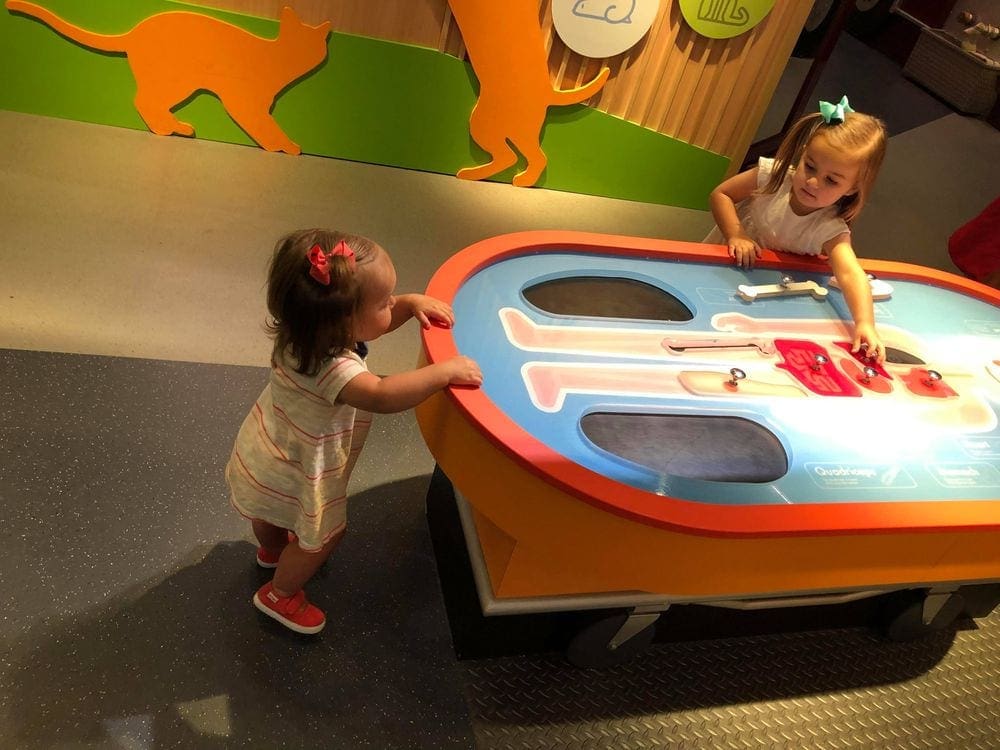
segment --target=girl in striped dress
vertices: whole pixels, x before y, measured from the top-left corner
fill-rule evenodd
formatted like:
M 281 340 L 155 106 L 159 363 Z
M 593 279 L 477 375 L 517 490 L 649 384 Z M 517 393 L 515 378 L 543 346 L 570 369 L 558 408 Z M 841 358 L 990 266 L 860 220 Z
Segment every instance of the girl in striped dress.
M 273 578 L 256 592 L 252 601 L 259 610 L 298 633 L 317 633 L 326 625 L 323 611 L 308 602 L 302 589 L 342 539 L 346 526 L 346 487 L 367 435 L 372 413 L 404 412 L 450 384 L 480 385 L 483 377 L 475 361 L 463 356 L 383 378 L 369 372 L 365 364 L 366 344 L 414 317 L 426 328 L 433 321 L 450 327 L 454 320 L 449 305 L 421 294 L 394 295 L 397 274 L 387 252 L 369 239 L 333 231 L 317 229 L 294 232 L 278 242 L 270 266 L 267 291 L 268 328 L 275 339 L 269 381 L 241 426 L 226 471 L 233 507 L 250 521 L 258 543 L 257 564 L 275 570 Z

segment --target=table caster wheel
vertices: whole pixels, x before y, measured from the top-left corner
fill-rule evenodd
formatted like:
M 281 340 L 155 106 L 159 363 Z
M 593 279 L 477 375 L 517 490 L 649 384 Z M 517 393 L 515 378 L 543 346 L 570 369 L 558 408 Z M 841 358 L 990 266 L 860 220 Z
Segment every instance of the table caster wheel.
M 630 616 L 629 612 L 622 611 L 609 615 L 605 614 L 581 628 L 571 640 L 566 651 L 567 660 L 575 666 L 583 668 L 607 668 L 626 662 L 647 648 L 653 640 L 655 633 L 654 620 L 623 642 L 616 644 L 616 636 L 620 637 L 623 627 Z
M 909 642 L 925 637 L 950 625 L 964 609 L 964 601 L 962 596 L 956 592 L 933 594 L 909 591 L 903 592 L 888 602 L 883 612 L 883 628 L 886 638 L 895 642 Z

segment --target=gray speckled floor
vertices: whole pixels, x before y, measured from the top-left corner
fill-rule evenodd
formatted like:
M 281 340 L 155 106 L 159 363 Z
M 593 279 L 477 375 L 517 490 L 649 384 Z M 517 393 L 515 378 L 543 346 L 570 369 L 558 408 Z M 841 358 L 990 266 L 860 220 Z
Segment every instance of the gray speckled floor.
M 256 613 L 249 599 L 268 574 L 256 567 L 247 525 L 230 507 L 221 473 L 235 432 L 266 377 L 266 369 L 23 351 L 0 350 L 0 404 L 0 523 L 7 533 L 0 586 L 12 604 L 0 613 L 0 723 L 4 728 L 0 746 L 15 748 L 94 747 L 471 747 L 472 735 L 438 586 L 423 508 L 428 478 L 420 476 L 364 486 L 352 496 L 349 532 L 340 550 L 308 587 L 312 597 L 328 614 L 328 628 L 315 640 L 294 635 Z M 369 457 L 385 464 L 366 475 L 393 477 L 410 458 L 404 453 Z M 381 428 L 398 434 L 408 429 L 387 417 Z

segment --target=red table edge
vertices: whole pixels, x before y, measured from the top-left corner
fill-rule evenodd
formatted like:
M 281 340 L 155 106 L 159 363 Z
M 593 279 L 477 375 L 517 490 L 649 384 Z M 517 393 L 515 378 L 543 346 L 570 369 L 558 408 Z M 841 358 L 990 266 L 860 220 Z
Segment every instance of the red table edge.
M 882 503 L 850 502 L 820 504 L 733 506 L 697 502 L 660 495 L 625 485 L 569 461 L 520 428 L 478 389 L 452 387 L 447 390 L 450 399 L 483 436 L 522 467 L 569 494 L 593 506 L 639 522 L 684 533 L 729 537 L 804 536 L 843 534 L 992 531 L 1000 530 L 1000 500 L 903 501 Z M 569 231 L 528 231 L 497 236 L 475 243 L 448 259 L 431 278 L 426 293 L 451 304 L 462 283 L 483 268 L 508 258 L 549 250 L 702 261 L 724 264 L 732 263 L 725 246 Z M 911 281 L 930 282 L 1000 306 L 1000 290 L 942 271 L 899 262 L 862 260 L 862 266 L 869 272 Z M 830 273 L 829 267 L 822 259 L 764 251 L 756 267 Z M 421 331 L 427 362 L 438 362 L 458 354 L 450 330 L 435 327 Z

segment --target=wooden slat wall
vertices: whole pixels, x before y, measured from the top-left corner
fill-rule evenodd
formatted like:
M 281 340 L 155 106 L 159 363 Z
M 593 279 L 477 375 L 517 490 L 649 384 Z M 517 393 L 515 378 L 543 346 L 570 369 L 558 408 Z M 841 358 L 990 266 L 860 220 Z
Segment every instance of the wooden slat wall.
M 556 87 L 569 88 L 591 79 L 604 64 L 612 69 L 612 77 L 591 105 L 599 110 L 733 159 L 733 172 L 739 166 L 764 115 L 798 35 L 811 8 L 813 0 L 778 0 L 768 16 L 751 31 L 729 40 L 712 40 L 697 34 L 684 22 L 676 0 L 664 0 L 650 31 L 638 45 L 620 55 L 600 61 L 582 57 L 568 49 L 553 30 L 550 0 L 540 0 L 540 16 L 549 52 L 550 73 Z M 337 31 L 431 47 L 464 59 L 465 50 L 459 31 L 444 0 L 294 0 L 294 8 L 308 24 L 330 20 Z M 276 19 L 289 0 L 203 0 L 202 4 Z
M 437 48 L 441 30 L 450 19 L 446 0 L 187 0 L 199 5 L 235 11 L 259 17 L 278 18 L 283 6 L 292 6 L 305 23 L 315 24 L 329 20 L 336 31 Z

